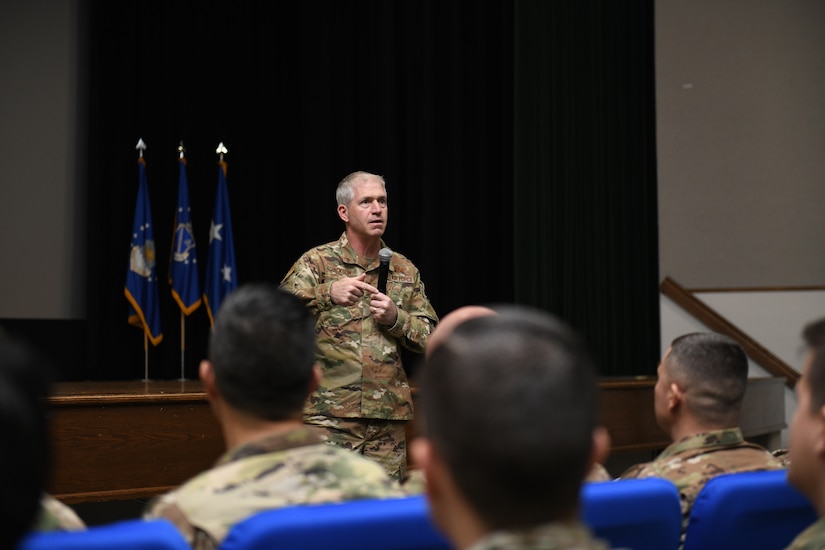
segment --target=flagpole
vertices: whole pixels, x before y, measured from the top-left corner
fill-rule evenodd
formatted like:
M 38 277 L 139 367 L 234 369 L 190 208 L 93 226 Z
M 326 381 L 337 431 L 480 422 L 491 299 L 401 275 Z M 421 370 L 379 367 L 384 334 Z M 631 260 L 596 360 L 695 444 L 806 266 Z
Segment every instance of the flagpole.
M 183 310 L 180 311 L 180 324 L 181 330 L 180 343 L 180 376 L 179 381 L 185 381 L 184 371 L 185 355 L 185 316 Z M 180 159 L 184 159 L 185 153 L 185 148 L 181 139 L 178 148 Z
M 179 381 L 185 381 L 186 379 L 184 375 L 184 366 L 185 344 L 185 316 L 182 309 L 180 313 L 181 335 L 181 357 L 180 376 Z
M 148 372 L 148 335 L 144 330 L 144 377 L 143 381 L 145 382 L 149 381 Z
M 149 380 L 148 375 L 148 334 L 144 328 L 144 377 L 143 381 L 145 382 Z M 139 151 L 139 158 L 143 158 L 144 154 L 144 150 L 146 146 L 141 137 L 138 142 L 136 147 Z
M 148 373 L 148 347 L 148 335 L 145 329 L 144 332 L 144 377 L 143 381 L 146 382 L 149 380 Z M 146 147 L 144 141 L 139 137 L 139 141 L 136 147 L 139 151 L 139 158 L 143 158 L 144 155 L 143 152 Z

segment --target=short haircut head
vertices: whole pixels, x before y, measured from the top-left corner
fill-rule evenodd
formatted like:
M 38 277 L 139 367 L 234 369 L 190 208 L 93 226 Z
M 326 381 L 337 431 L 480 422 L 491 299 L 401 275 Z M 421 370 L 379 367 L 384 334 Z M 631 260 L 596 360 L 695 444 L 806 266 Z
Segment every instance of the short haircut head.
M 291 293 L 273 284 L 251 283 L 238 288 L 228 295 L 219 310 L 209 344 L 209 358 L 213 366 L 218 389 L 225 400 L 237 409 L 266 420 L 278 420 L 301 417 L 312 378 L 316 344 L 313 318 L 304 302 Z
M 354 199 L 354 190 L 357 184 L 365 179 L 370 178 L 378 179 L 384 188 L 386 194 L 386 183 L 382 176 L 363 171 L 356 171 L 345 176 L 339 183 L 336 190 L 336 200 L 338 205 L 347 205 Z
M 46 399 L 49 395 L 53 373 L 52 366 L 44 357 L 25 342 L 4 334 L 0 332 L 0 442 L 0 470 L 7 474 L 0 505 L 0 514 L 9 528 L 3 538 L 12 536 L 15 541 L 31 528 L 38 512 L 41 495 L 47 486 L 51 454 Z
M 569 327 L 546 312 L 522 306 L 495 307 L 498 314 L 465 320 L 436 348 L 423 366 L 421 402 L 426 435 L 446 462 L 456 484 L 485 523 L 492 528 L 519 528 L 567 517 L 578 507 L 580 486 L 588 470 L 593 449 L 593 433 L 598 421 L 598 386 L 593 361 L 583 342 Z
M 812 410 L 818 410 L 825 406 L 825 318 L 812 322 L 805 326 L 803 330 L 803 339 L 810 355 L 810 361 L 806 375 L 807 382 L 810 389 L 810 402 Z
M 440 319 L 428 338 L 425 350 L 425 358 L 430 356 L 431 354 L 446 337 L 459 325 L 467 320 L 477 317 L 496 314 L 495 310 L 489 307 L 481 305 L 466 305 L 453 310 Z
M 693 415 L 705 424 L 728 427 L 733 427 L 738 424 L 742 403 L 747 386 L 748 368 L 748 358 L 742 347 L 734 340 L 724 335 L 710 332 L 696 332 L 683 335 L 673 340 L 664 365 L 672 379 L 680 385 L 685 393 L 688 407 Z

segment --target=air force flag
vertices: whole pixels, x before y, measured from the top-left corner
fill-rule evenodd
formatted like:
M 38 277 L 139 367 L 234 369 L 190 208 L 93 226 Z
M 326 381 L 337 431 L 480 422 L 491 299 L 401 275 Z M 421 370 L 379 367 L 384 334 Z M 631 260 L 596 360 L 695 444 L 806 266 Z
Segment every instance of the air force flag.
M 130 304 L 128 322 L 144 330 L 146 336 L 155 346 L 159 344 L 163 337 L 161 330 L 155 248 L 144 158 L 139 158 L 139 182 L 126 280 L 124 292 Z

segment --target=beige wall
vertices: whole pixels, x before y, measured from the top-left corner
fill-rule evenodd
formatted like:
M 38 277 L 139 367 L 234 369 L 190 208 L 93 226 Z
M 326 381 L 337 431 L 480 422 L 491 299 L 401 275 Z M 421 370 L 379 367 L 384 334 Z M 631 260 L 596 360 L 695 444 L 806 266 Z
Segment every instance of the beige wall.
M 820 0 L 656 0 L 656 55 L 660 261 L 660 277 L 669 276 L 687 288 L 716 288 L 825 286 L 825 37 L 825 3 Z
M 77 174 L 82 157 L 78 135 L 77 74 L 77 2 L 70 0 L 54 0 L 31 2 L 27 0 L 4 0 L 0 17 L 0 51 L 4 54 L 0 76 L 0 217 L 0 318 L 53 319 L 79 319 L 84 317 L 84 231 L 85 215 L 83 178 Z

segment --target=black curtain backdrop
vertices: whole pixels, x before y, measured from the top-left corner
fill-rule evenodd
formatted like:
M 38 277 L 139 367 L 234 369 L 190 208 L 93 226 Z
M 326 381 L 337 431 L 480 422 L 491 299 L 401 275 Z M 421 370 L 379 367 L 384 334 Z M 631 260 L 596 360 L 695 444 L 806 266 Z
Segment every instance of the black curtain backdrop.
M 386 243 L 417 263 L 434 307 L 441 316 L 463 304 L 522 302 L 545 308 L 574 323 L 598 348 L 604 374 L 653 373 L 659 350 L 653 99 L 652 0 L 576 9 L 551 1 L 334 1 L 280 2 L 146 1 L 134 4 L 125 18 L 118 3 L 88 0 L 81 25 L 85 39 L 81 89 L 87 89 L 86 145 L 88 172 L 87 364 L 69 376 L 74 379 L 129 380 L 144 376 L 143 334 L 126 322 L 128 305 L 123 293 L 138 180 L 136 141 L 143 138 L 156 243 L 164 340 L 147 354 L 150 379 L 197 378 L 197 363 L 205 356 L 209 329 L 204 306 L 186 318 L 182 336 L 181 317 L 166 280 L 177 196 L 179 141 L 186 147 L 190 199 L 202 285 L 217 176 L 217 143 L 227 146 L 228 180 L 239 280 L 278 282 L 302 251 L 341 235 L 334 196 L 337 181 L 353 170 L 374 171 L 387 179 L 390 213 Z
M 559 314 L 584 334 L 595 351 L 604 375 L 655 374 L 660 344 L 657 199 L 655 129 L 654 18 L 653 1 L 581 2 L 549 2 L 541 0 L 516 1 L 515 34 L 515 188 L 515 299 Z

